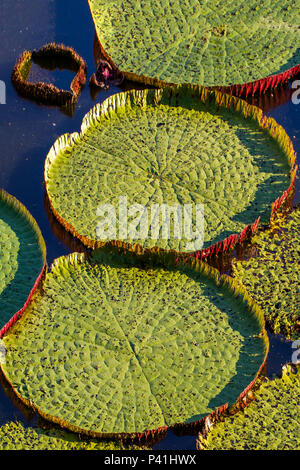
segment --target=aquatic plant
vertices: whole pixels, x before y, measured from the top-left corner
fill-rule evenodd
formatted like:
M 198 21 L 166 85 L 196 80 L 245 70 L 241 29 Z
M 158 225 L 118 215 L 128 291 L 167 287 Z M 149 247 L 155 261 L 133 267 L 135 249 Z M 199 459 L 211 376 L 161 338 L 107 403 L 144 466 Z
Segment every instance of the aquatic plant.
M 110 204 L 117 210 L 120 196 L 126 196 L 128 204 L 140 204 L 146 207 L 163 203 L 172 206 L 180 204 L 204 204 L 204 248 L 193 250 L 200 259 L 230 250 L 257 230 L 260 217 L 263 223 L 269 223 L 272 202 L 277 198 L 275 211 L 283 204 L 292 190 L 296 173 L 295 160 L 296 156 L 292 143 L 282 127 L 272 119 L 264 116 L 261 110 L 237 98 L 200 87 L 180 86 L 154 90 L 145 90 L 120 93 L 95 106 L 83 119 L 81 133 L 65 134 L 55 142 L 46 159 L 45 166 L 45 184 L 51 209 L 59 222 L 74 236 L 90 247 L 102 246 L 106 239 L 98 237 L 96 231 L 99 221 L 97 210 L 102 203 Z M 187 236 L 176 237 L 171 229 L 168 240 L 160 233 L 157 238 L 151 236 L 151 222 L 148 218 L 148 236 L 124 237 L 117 235 L 116 239 L 138 243 L 146 247 L 160 246 L 165 248 L 186 251 Z M 193 212 L 193 229 L 197 228 L 195 210 Z
M 109 2 L 102 0 L 89 0 L 90 7 L 103 59 L 108 60 L 113 67 L 122 71 L 127 79 L 157 86 L 186 83 L 223 87 L 228 91 L 239 96 L 262 93 L 285 82 L 300 72 L 300 51 L 299 11 L 294 0 L 284 0 L 275 4 L 269 0 L 231 1 L 227 0 L 217 3 L 213 0 L 202 2 L 198 0 L 158 0 L 154 2 L 149 0 L 133 0 Z
M 94 251 L 91 255 L 75 254 L 57 259 L 44 280 L 43 288 L 20 321 L 12 328 L 4 339 L 6 350 L 6 363 L 1 365 L 1 370 L 12 390 L 21 401 L 38 412 L 40 416 L 70 430 L 92 436 L 119 437 L 150 437 L 165 432 L 168 427 L 183 429 L 198 429 L 207 414 L 213 416 L 222 413 L 230 404 L 243 399 L 255 382 L 265 362 L 268 349 L 268 341 L 264 326 L 264 315 L 244 290 L 228 277 L 219 275 L 218 271 L 193 258 L 183 261 L 176 253 L 135 249 L 129 245 L 127 250 L 112 243 L 104 249 Z
M 271 228 L 254 236 L 253 241 L 257 248 L 257 255 L 247 261 L 233 261 L 233 276 L 245 287 L 264 311 L 268 327 L 275 333 L 281 333 L 290 339 L 298 339 L 300 328 L 300 304 L 299 293 L 300 277 L 298 264 L 299 254 L 300 220 L 300 206 L 288 215 L 279 213 L 272 220 Z
M 72 433 L 56 429 L 47 429 L 28 427 L 25 428 L 21 422 L 10 422 L 1 427 L 0 428 L 0 450 L 73 450 L 122 450 L 124 448 L 120 442 L 113 442 L 92 440 L 84 439 Z
M 197 445 L 199 450 L 300 450 L 299 438 L 300 432 L 299 416 L 300 408 L 299 403 L 300 369 L 292 365 L 285 365 L 283 369 L 282 377 L 271 380 L 265 378 L 252 398 L 252 402 L 243 410 L 231 416 L 221 416 L 219 422 L 210 424 L 210 430 L 206 438 L 199 434 Z
M 40 230 L 36 222 L 23 205 L 16 199 L 0 188 L 0 338 L 3 337 L 8 330 L 22 315 L 30 302 L 31 298 L 41 279 L 45 270 L 46 260 L 46 247 Z
M 102 60 L 98 60 L 96 67 L 97 69 L 90 79 L 90 86 L 101 88 L 108 89 L 110 85 L 118 86 L 121 85 L 124 79 L 124 75 L 118 71 L 112 68 L 109 62 Z
M 51 43 L 44 46 L 41 49 L 30 52 L 25 50 L 18 60 L 13 70 L 12 77 L 12 81 L 17 91 L 24 97 L 36 100 L 40 103 L 51 105 L 64 106 L 76 101 L 82 89 L 86 82 L 87 67 L 85 61 L 73 49 L 62 44 L 58 45 Z M 41 82 L 34 83 L 28 81 L 28 77 L 31 67 L 32 61 L 38 64 L 41 63 L 45 67 L 53 68 L 53 64 L 60 67 L 69 69 L 76 74 L 70 86 L 70 91 L 66 90 L 60 90 L 52 84 Z

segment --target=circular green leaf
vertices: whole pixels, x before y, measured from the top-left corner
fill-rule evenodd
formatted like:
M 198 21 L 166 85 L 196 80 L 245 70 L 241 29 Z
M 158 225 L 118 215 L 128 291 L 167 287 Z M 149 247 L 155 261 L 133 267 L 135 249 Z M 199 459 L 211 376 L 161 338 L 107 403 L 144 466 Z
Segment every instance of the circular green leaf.
M 240 295 L 234 294 L 227 279 L 223 279 L 220 288 L 215 284 L 216 271 L 193 259 L 192 264 L 166 267 L 143 262 L 139 258 L 125 253 L 122 257 L 95 251 L 90 260 L 78 254 L 58 259 L 47 276 L 43 288 L 44 294 L 37 298 L 29 311 L 5 338 L 6 362 L 1 368 L 20 398 L 26 403 L 35 407 L 43 417 L 76 431 L 105 436 L 138 433 L 183 423 L 195 422 L 227 402 L 233 403 L 255 377 L 264 359 L 266 344 L 262 315 Z
M 283 72 L 300 63 L 300 23 L 299 10 L 294 0 L 285 0 L 275 3 L 270 0 L 231 1 L 227 0 L 221 2 L 193 0 L 133 0 L 108 2 L 104 0 L 89 0 L 97 34 L 105 57 L 110 60 L 131 79 L 153 83 L 157 80 L 174 84 L 187 83 L 199 84 L 207 86 L 222 86 L 246 83 Z
M 259 110 L 235 99 L 220 106 L 220 100 L 227 96 L 207 92 L 203 99 L 203 88 L 183 88 L 121 93 L 110 98 L 87 114 L 83 121 L 81 134 L 64 135 L 56 141 L 46 160 L 45 177 L 49 199 L 54 213 L 67 229 L 88 244 L 96 240 L 104 241 L 114 239 L 138 243 L 145 247 L 159 246 L 166 249 L 175 249 L 179 251 L 198 251 L 224 239 L 233 233 L 240 233 L 247 224 L 253 224 L 260 215 L 263 222 L 268 222 L 272 203 L 289 185 L 289 168 L 287 154 L 259 123 L 263 116 Z M 170 231 L 162 216 L 152 224 L 158 206 L 161 210 L 164 204 L 170 212 Z M 181 225 L 176 233 L 172 208 L 181 210 Z M 114 216 L 98 211 L 105 205 L 112 207 Z M 192 225 L 184 223 L 189 220 L 184 212 L 191 206 Z M 98 232 L 98 225 L 107 221 L 107 229 Z M 121 208 L 124 199 L 127 209 L 127 216 Z M 204 213 L 204 224 L 202 227 L 201 210 L 202 205 Z

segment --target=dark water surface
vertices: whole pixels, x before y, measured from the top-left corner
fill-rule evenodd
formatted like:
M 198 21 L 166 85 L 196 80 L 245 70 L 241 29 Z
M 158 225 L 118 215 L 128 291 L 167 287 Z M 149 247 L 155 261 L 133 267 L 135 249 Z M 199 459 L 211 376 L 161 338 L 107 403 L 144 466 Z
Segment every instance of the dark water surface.
M 57 257 L 70 253 L 72 249 L 58 232 L 58 228 L 48 215 L 44 201 L 43 173 L 45 157 L 56 138 L 65 133 L 78 131 L 84 116 L 96 102 L 101 102 L 111 94 L 119 92 L 121 88 L 113 87 L 106 91 L 100 91 L 96 98 L 92 98 L 88 85 L 81 93 L 73 116 L 69 116 L 58 108 L 42 106 L 18 96 L 10 81 L 11 73 L 17 57 L 25 50 L 39 49 L 43 45 L 52 41 L 73 47 L 88 63 L 88 79 L 94 71 L 93 45 L 94 27 L 88 6 L 87 0 L 13 0 L 0 0 L 0 79 L 6 83 L 6 105 L 0 105 L 0 186 L 19 199 L 28 209 L 36 219 L 42 231 L 47 247 L 47 260 L 49 265 Z M 300 150 L 299 112 L 300 107 L 291 102 L 289 89 L 287 88 L 263 103 L 266 112 L 284 126 L 294 143 L 296 151 Z M 268 374 L 280 373 L 281 365 L 291 360 L 292 349 L 290 343 L 271 335 L 271 345 L 268 363 Z M 19 410 L 0 385 L 0 425 L 15 419 L 21 420 L 26 426 L 35 424 L 36 418 Z M 48 71 L 33 65 L 29 78 L 34 81 L 42 80 L 53 83 L 59 87 L 67 88 L 74 75 L 68 71 Z M 195 436 L 176 436 L 172 433 L 168 433 L 167 437 L 154 447 L 158 449 L 195 449 Z M 297 180 L 295 203 L 300 201 L 299 180 Z

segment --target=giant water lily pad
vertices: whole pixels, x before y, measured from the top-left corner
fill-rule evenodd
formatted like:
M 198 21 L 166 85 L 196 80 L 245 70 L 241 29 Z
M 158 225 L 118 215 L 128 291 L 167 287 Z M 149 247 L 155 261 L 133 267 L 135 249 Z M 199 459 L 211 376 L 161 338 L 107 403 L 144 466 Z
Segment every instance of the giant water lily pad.
M 118 442 L 101 442 L 94 440 L 87 440 L 81 439 L 74 434 L 55 429 L 25 428 L 20 422 L 10 422 L 0 428 L 0 450 L 31 450 L 88 450 L 121 450 L 123 446 Z
M 177 267 L 171 254 L 165 259 L 154 254 L 138 255 L 126 252 L 122 256 L 96 251 L 88 258 L 84 255 L 75 254 L 58 259 L 54 264 L 43 285 L 43 292 L 26 313 L 5 338 L 6 362 L 1 369 L 21 400 L 33 407 L 45 418 L 78 432 L 104 436 L 143 433 L 147 430 L 161 430 L 179 423 L 194 423 L 227 402 L 234 403 L 243 391 L 256 377 L 264 360 L 268 344 L 264 328 L 263 314 L 247 296 L 245 292 L 236 290 L 231 280 L 223 277 L 216 286 L 217 271 L 194 259 L 187 264 L 177 261 Z
M 45 244 L 40 231 L 35 221 L 22 204 L 4 191 L 0 189 L 0 337 L 5 333 L 10 324 L 14 322 L 22 312 L 24 306 L 28 300 L 32 291 L 38 282 L 45 263 L 46 251 Z
M 109 60 L 129 78 L 154 84 L 165 82 L 178 84 L 183 83 L 191 83 L 209 86 L 222 86 L 250 82 L 288 70 L 300 63 L 300 22 L 299 9 L 294 0 L 285 0 L 275 3 L 270 0 L 231 1 L 169 0 L 132 0 L 108 2 L 104 0 L 88 0 L 104 57 Z
M 300 450 L 299 439 L 300 432 L 299 415 L 300 410 L 299 401 L 300 373 L 300 368 L 293 372 L 290 366 L 285 366 L 282 377 L 271 380 L 266 380 L 255 394 L 256 400 L 252 403 L 242 412 L 237 413 L 235 416 L 227 418 L 222 422 L 217 424 L 208 435 L 207 440 L 199 439 L 199 445 L 202 449 L 213 450 Z
M 299 290 L 300 280 L 299 265 L 300 207 L 291 213 L 285 220 L 280 217 L 275 218 L 271 228 L 253 238 L 253 243 L 257 244 L 257 256 L 246 261 L 235 262 L 233 267 L 235 276 L 247 289 L 256 301 L 263 309 L 269 325 L 275 333 L 281 333 L 292 339 L 298 339 L 300 328 L 300 305 Z
M 273 120 L 264 119 L 261 111 L 241 100 L 197 87 L 180 87 L 120 93 L 98 105 L 85 116 L 80 134 L 65 135 L 57 140 L 47 156 L 45 168 L 45 179 L 51 207 L 58 220 L 72 233 L 81 239 L 85 244 L 94 246 L 97 240 L 115 239 L 138 243 L 145 247 L 159 246 L 164 248 L 192 252 L 219 242 L 233 233 L 240 233 L 247 224 L 253 224 L 259 216 L 266 223 L 269 219 L 272 203 L 290 184 L 288 157 L 292 165 L 295 157 L 291 142 L 281 127 Z M 98 231 L 99 224 L 104 223 L 106 215 L 98 211 L 104 204 L 112 206 L 116 215 L 116 230 Z M 170 230 L 163 228 L 165 219 L 155 219 L 156 207 L 162 208 L 164 204 L 170 211 Z M 178 206 L 182 216 L 179 232 L 175 231 L 175 220 L 170 210 Z M 186 231 L 184 207 L 191 206 L 192 228 L 189 236 L 189 222 Z M 124 200 L 127 208 L 127 217 L 121 209 Z M 204 212 L 204 225 L 202 230 L 201 208 L 202 204 Z M 113 217 L 108 215 L 108 223 L 112 222 Z M 138 205 L 142 205 L 142 209 L 133 210 Z

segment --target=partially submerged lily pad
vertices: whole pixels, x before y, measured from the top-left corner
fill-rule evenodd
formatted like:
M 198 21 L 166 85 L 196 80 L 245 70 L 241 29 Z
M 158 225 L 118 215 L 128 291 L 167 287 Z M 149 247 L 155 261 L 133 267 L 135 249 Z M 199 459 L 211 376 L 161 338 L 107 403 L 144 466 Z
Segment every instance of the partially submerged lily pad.
M 223 422 L 216 424 L 209 433 L 206 440 L 200 436 L 198 444 L 200 449 L 215 450 L 300 450 L 300 444 L 299 440 L 300 430 L 299 416 L 300 410 L 299 399 L 300 377 L 300 367 L 294 370 L 289 366 L 285 366 L 283 372 L 282 378 L 277 378 L 273 380 L 266 380 L 255 394 L 255 400 L 247 407 L 232 417 L 226 417 Z
M 239 233 L 249 224 L 253 224 L 260 217 L 263 222 L 268 222 L 272 204 L 290 185 L 290 166 L 294 166 L 295 154 L 292 144 L 285 132 L 273 119 L 264 118 L 262 111 L 235 98 L 198 87 L 178 87 L 159 90 L 147 90 L 121 93 L 111 97 L 91 110 L 84 118 L 80 134 L 64 135 L 55 142 L 47 157 L 45 165 L 45 179 L 47 191 L 53 213 L 66 229 L 90 247 L 109 238 L 138 243 L 145 247 L 157 246 L 182 251 L 197 251 L 222 241 L 232 233 Z M 183 213 L 185 207 L 191 206 L 192 228 L 186 232 L 183 223 L 177 235 L 171 213 L 170 231 L 164 231 L 162 218 L 152 225 L 156 207 L 162 208 L 164 204 L 170 210 L 175 207 Z M 105 233 L 97 231 L 100 221 L 99 206 L 113 206 L 116 216 L 116 229 Z M 120 197 L 128 209 L 128 226 L 121 226 L 121 212 Z M 204 210 L 204 228 L 201 224 L 201 204 Z M 196 208 L 197 204 L 199 208 L 197 220 Z M 109 223 L 114 220 L 109 214 Z M 142 230 L 139 221 L 144 223 Z
M 284 0 L 275 3 L 268 0 L 233 1 L 226 0 L 221 2 L 192 0 L 133 0 L 108 2 L 104 0 L 88 0 L 104 57 L 121 70 L 127 78 L 151 84 L 174 83 L 172 84 L 190 83 L 208 86 L 224 86 L 251 82 L 289 70 L 300 63 L 300 52 L 299 8 L 294 0 Z
M 150 430 L 163 431 L 168 427 L 183 423 L 191 425 L 228 402 L 233 403 L 242 396 L 244 390 L 255 381 L 265 359 L 268 346 L 262 313 L 243 290 L 237 289 L 229 278 L 219 276 L 217 271 L 194 258 L 184 263 L 175 260 L 172 254 L 158 256 L 154 253 L 145 252 L 143 256 L 127 252 L 120 257 L 111 252 L 96 251 L 90 256 L 75 254 L 58 259 L 45 279 L 43 291 L 20 320 L 4 339 L 7 352 L 6 364 L 2 364 L 2 371 L 17 395 L 26 405 L 34 407 L 42 417 L 72 430 L 95 436 L 117 436 L 143 434 Z
M 121 450 L 123 446 L 118 442 L 110 442 L 91 440 L 84 440 L 72 433 L 54 429 L 26 428 L 20 422 L 10 422 L 1 427 L 0 428 L 0 450 L 31 450 L 88 450 Z
M 46 250 L 44 241 L 40 231 L 35 221 L 22 204 L 3 190 L 0 189 L 0 337 L 2 337 L 10 326 L 15 322 L 22 313 L 40 279 L 45 266 L 46 258 Z
M 261 233 L 253 238 L 253 243 L 257 245 L 257 256 L 246 261 L 235 262 L 233 266 L 235 276 L 245 287 L 264 311 L 269 326 L 276 333 L 281 333 L 291 339 L 298 339 L 300 330 L 300 304 L 299 289 L 300 283 L 299 260 L 300 216 L 300 206 L 283 220 L 279 217 L 275 218 L 270 229 Z
M 58 45 L 53 42 L 44 46 L 37 51 L 24 51 L 17 61 L 13 70 L 12 77 L 12 82 L 19 93 L 23 96 L 34 100 L 40 103 L 51 105 L 66 106 L 76 102 L 82 88 L 86 82 L 87 67 L 85 62 L 75 50 L 62 44 Z M 70 70 L 75 73 L 75 76 L 70 84 L 70 90 L 65 90 L 59 89 L 52 84 L 45 83 L 40 81 L 34 83 L 28 80 L 32 64 L 32 62 L 50 70 L 57 68 Z

